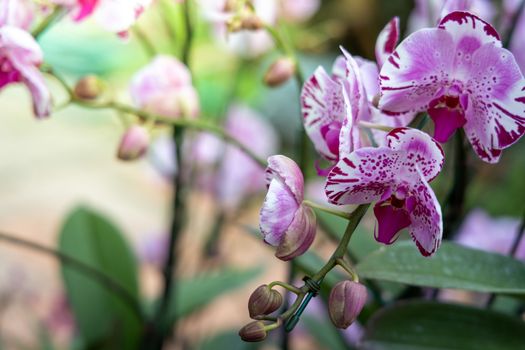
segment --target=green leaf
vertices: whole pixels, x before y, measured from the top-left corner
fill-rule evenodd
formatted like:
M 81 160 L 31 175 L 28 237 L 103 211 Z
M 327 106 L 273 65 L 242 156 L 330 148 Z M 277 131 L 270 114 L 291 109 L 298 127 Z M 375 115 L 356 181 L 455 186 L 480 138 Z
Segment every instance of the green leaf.
M 170 325 L 175 320 L 186 316 L 208 304 L 221 295 L 244 285 L 254 279 L 262 272 L 262 268 L 258 267 L 252 269 L 240 271 L 238 270 L 228 269 L 214 273 L 204 274 L 195 278 L 184 280 L 180 280 L 172 298 L 171 299 L 172 303 L 167 312 L 167 317 Z
M 98 282 L 66 264 L 62 264 L 62 274 L 69 301 L 82 337 L 90 344 L 100 344 L 125 349 L 135 348 L 140 332 L 141 322 L 131 310 L 128 305 L 123 303 L 117 296 Z M 59 239 L 59 247 L 62 252 L 104 273 L 118 283 L 138 300 L 139 298 L 136 260 L 130 248 L 117 228 L 101 215 L 89 209 L 81 207 L 73 211 L 68 217 L 62 228 Z
M 367 350 L 436 350 L 440 349 L 473 350 L 525 350 L 525 323 L 516 318 L 492 311 L 478 309 L 460 305 L 444 304 L 434 302 L 418 301 L 417 302 L 399 303 L 377 312 L 367 325 L 367 329 L 360 349 Z
M 307 329 L 311 336 L 313 336 L 319 346 L 324 349 L 335 350 L 348 350 L 349 348 L 347 344 L 343 341 L 342 335 L 336 333 L 339 332 L 331 322 L 326 320 L 321 320 L 317 318 L 306 315 L 302 317 L 302 323 Z
M 198 350 L 254 350 L 258 348 L 260 344 L 254 343 L 248 343 L 241 340 L 236 330 L 232 330 L 232 331 L 221 333 L 203 341 L 200 345 L 196 346 Z
M 383 248 L 371 254 L 356 266 L 358 273 L 360 277 L 429 287 L 462 289 L 482 292 L 516 294 L 525 295 L 525 264 L 512 258 L 501 255 L 468 248 L 449 242 L 444 242 L 433 257 L 429 258 L 422 257 L 412 242 L 407 241 L 397 243 L 392 246 Z

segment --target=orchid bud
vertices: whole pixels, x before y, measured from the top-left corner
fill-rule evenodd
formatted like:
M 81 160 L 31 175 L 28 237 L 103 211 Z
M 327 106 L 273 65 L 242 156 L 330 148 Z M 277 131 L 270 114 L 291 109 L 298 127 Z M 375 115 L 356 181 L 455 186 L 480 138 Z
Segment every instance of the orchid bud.
M 281 294 L 277 291 L 272 289 L 267 285 L 260 285 L 251 295 L 249 299 L 248 306 L 250 317 L 253 318 L 260 316 L 267 315 L 277 310 L 281 306 L 283 302 L 283 298 Z
M 241 30 L 247 30 L 252 31 L 261 29 L 265 26 L 264 25 L 262 21 L 258 16 L 254 14 L 252 14 L 245 16 L 241 21 Z
M 296 69 L 296 65 L 294 60 L 288 57 L 278 59 L 272 64 L 267 71 L 264 77 L 264 83 L 271 87 L 275 87 L 280 85 L 284 83 L 290 79 L 294 74 Z
M 93 75 L 89 75 L 80 79 L 76 84 L 74 88 L 74 92 L 75 96 L 81 99 L 86 100 L 93 100 L 100 96 L 103 91 L 103 84 L 101 80 L 97 77 Z
M 346 329 L 352 324 L 360 313 L 367 299 L 367 290 L 365 286 L 357 282 L 348 280 L 337 283 L 330 292 L 329 301 L 329 315 L 334 325 L 339 328 Z
M 267 337 L 267 332 L 265 328 L 265 324 L 261 321 L 254 321 L 247 324 L 239 331 L 239 335 L 243 341 L 250 342 L 259 342 L 263 340 Z
M 119 159 L 124 160 L 134 160 L 139 158 L 146 153 L 149 143 L 149 134 L 146 128 L 138 125 L 134 125 L 127 130 L 123 136 L 119 146 L 117 155 Z

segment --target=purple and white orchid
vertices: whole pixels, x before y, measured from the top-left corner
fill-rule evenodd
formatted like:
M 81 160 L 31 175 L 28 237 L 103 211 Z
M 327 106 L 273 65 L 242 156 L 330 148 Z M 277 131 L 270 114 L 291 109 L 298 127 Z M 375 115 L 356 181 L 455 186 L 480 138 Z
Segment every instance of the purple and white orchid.
M 390 57 L 380 72 L 381 88 L 380 108 L 392 114 L 414 111 L 427 111 L 435 123 L 435 138 L 440 142 L 446 142 L 456 129 L 463 128 L 475 151 L 482 160 L 491 163 L 497 163 L 503 150 L 516 142 L 525 132 L 525 80 L 511 52 L 501 47 L 501 42 L 498 34 L 492 26 L 478 17 L 468 12 L 452 12 L 440 21 L 438 28 L 424 29 L 417 31 L 404 40 Z
M 286 261 L 303 254 L 314 241 L 316 230 L 316 219 L 314 211 L 309 207 L 303 204 L 304 196 L 304 178 L 297 164 L 291 159 L 281 155 L 276 155 L 268 158 L 268 166 L 266 170 L 266 179 L 268 187 L 268 192 L 260 212 L 260 229 L 264 237 L 265 242 L 277 248 L 275 256 L 280 259 Z
M 46 85 L 44 78 L 38 68 L 43 63 L 43 53 L 39 45 L 31 35 L 26 30 L 30 24 L 32 16 L 26 2 L 8 1 L 5 0 L 0 2 L 0 89 L 9 84 L 21 82 L 26 85 L 32 95 L 34 112 L 36 116 L 40 118 L 48 116 L 51 110 L 51 95 Z
M 440 245 L 442 234 L 442 218 L 440 205 L 428 183 L 441 171 L 444 158 L 443 152 L 438 143 L 425 133 L 415 129 L 405 128 L 396 128 L 387 135 L 386 146 L 377 148 L 365 147 L 357 150 L 341 159 L 328 175 L 325 191 L 330 202 L 339 205 L 377 202 L 373 209 L 378 222 L 375 234 L 376 241 L 389 245 L 394 242 L 403 228 L 407 228 L 420 251 L 425 256 L 431 256 Z

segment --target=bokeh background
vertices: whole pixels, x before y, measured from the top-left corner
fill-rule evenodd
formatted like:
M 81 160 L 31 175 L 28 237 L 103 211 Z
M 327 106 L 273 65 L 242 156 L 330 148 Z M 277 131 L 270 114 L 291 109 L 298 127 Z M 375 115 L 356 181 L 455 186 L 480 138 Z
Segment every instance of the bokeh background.
M 33 116 L 28 92 L 21 86 L 9 86 L 0 92 L 0 230 L 54 248 L 66 214 L 79 205 L 85 205 L 107 216 L 124 232 L 140 263 L 140 284 L 142 296 L 152 298 L 160 292 L 161 278 L 159 267 L 170 217 L 171 185 L 149 156 L 134 162 L 123 162 L 116 159 L 116 149 L 126 125 L 113 111 L 94 111 L 72 106 L 54 113 L 49 120 L 36 121 Z M 245 349 L 253 346 L 241 343 L 235 332 L 248 321 L 247 301 L 250 294 L 259 284 L 286 279 L 288 265 L 274 258 L 272 249 L 263 244 L 250 230 L 258 227 L 258 212 L 264 196 L 264 187 L 259 194 L 248 199 L 241 209 L 224 213 L 211 193 L 194 185 L 189 196 L 189 221 L 180 245 L 178 276 L 187 278 L 207 272 L 230 268 L 253 271 L 253 278 L 232 291 L 228 290 L 181 321 L 175 331 L 180 341 L 169 348 L 212 349 Z M 68 349 L 75 343 L 75 324 L 69 313 L 58 262 L 48 256 L 0 242 L 0 339 L 3 349 Z M 240 102 L 256 110 L 274 126 L 278 134 L 283 154 L 292 155 L 299 122 L 298 86 L 292 81 L 276 89 L 264 87 L 262 78 L 267 68 L 279 55 L 272 51 L 258 58 L 243 59 L 228 51 L 213 38 L 211 25 L 199 19 L 191 61 L 204 115 L 221 120 L 231 102 Z M 329 69 L 341 44 L 354 54 L 373 59 L 375 37 L 393 15 L 400 16 L 403 29 L 414 3 L 407 0 L 323 0 L 321 8 L 307 23 L 286 26 L 286 33 L 297 47 L 304 74 L 309 75 L 319 64 Z M 44 34 L 41 41 L 47 61 L 71 83 L 87 74 L 95 74 L 107 81 L 110 94 L 122 101 L 129 102 L 127 85 L 132 74 L 148 62 L 148 57 L 134 36 L 124 40 L 105 32 L 89 21 L 77 25 L 66 19 Z M 518 220 L 523 210 L 525 146 L 523 141 L 505 152 L 500 164 L 493 166 L 482 163 L 472 154 L 468 155 L 470 185 L 467 191 L 466 213 L 480 207 L 490 216 Z M 319 302 L 292 338 L 293 349 L 330 349 L 330 327 L 324 307 Z M 138 23 L 156 45 L 167 53 L 169 45 L 167 34 L 159 28 L 159 13 L 152 9 Z M 352 243 L 358 254 L 381 248 L 373 240 L 373 217 L 367 217 Z M 221 236 L 214 254 L 207 256 L 203 251 L 207 238 L 217 225 L 219 216 L 224 214 L 220 225 Z M 433 185 L 440 200 L 444 200 L 452 178 L 445 172 Z M 330 254 L 333 245 L 320 231 L 313 247 L 323 256 Z M 49 78 L 55 101 L 65 98 L 60 86 Z M 278 349 L 277 335 L 261 349 Z M 475 304 L 477 297 L 452 295 Z M 353 329 L 344 336 L 355 338 L 360 329 Z M 219 334 L 221 343 L 209 341 Z M 158 137 L 170 131 L 160 129 Z M 399 294 L 400 286 L 391 288 Z

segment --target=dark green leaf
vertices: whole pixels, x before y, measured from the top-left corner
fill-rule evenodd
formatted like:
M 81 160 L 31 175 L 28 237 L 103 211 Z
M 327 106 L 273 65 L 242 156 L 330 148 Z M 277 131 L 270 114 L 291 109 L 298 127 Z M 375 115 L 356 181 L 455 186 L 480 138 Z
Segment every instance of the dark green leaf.
M 349 348 L 342 339 L 342 336 L 337 332 L 339 332 L 331 322 L 327 320 L 322 321 L 316 318 L 310 316 L 304 315 L 301 320 L 302 324 L 306 327 L 311 336 L 313 336 L 317 343 L 322 349 L 335 350 L 348 350 Z
M 433 257 L 429 258 L 422 257 L 412 242 L 407 241 L 397 243 L 392 246 L 383 248 L 371 254 L 356 266 L 357 270 L 361 277 L 409 284 L 413 285 L 440 288 L 451 288 L 485 292 L 515 294 L 525 294 L 525 264 L 512 258 L 500 255 L 467 248 L 450 242 L 444 242 Z
M 136 260 L 128 245 L 117 228 L 99 214 L 89 209 L 83 208 L 77 208 L 68 217 L 60 233 L 59 246 L 61 251 L 104 273 L 125 288 L 134 298 L 139 299 Z M 70 266 L 62 264 L 62 272 L 65 286 L 70 303 L 82 337 L 90 344 L 104 342 L 111 342 L 111 346 L 117 346 L 124 349 L 133 348 L 137 341 L 140 331 L 140 322 L 127 304 L 123 303 L 118 297 L 98 282 L 86 276 Z
M 418 301 L 416 302 L 400 303 L 386 308 L 376 313 L 367 325 L 367 330 L 360 350 L 436 350 L 440 349 L 469 350 L 525 350 L 525 323 L 516 318 L 495 312 L 473 308 L 465 306 Z
M 186 280 L 178 281 L 179 285 L 174 292 L 174 296 L 171 298 L 172 304 L 167 312 L 170 325 L 175 319 L 184 317 L 208 304 L 221 295 L 244 285 L 259 275 L 262 271 L 260 267 L 241 271 L 228 269 L 223 271 L 202 275 L 198 277 Z

